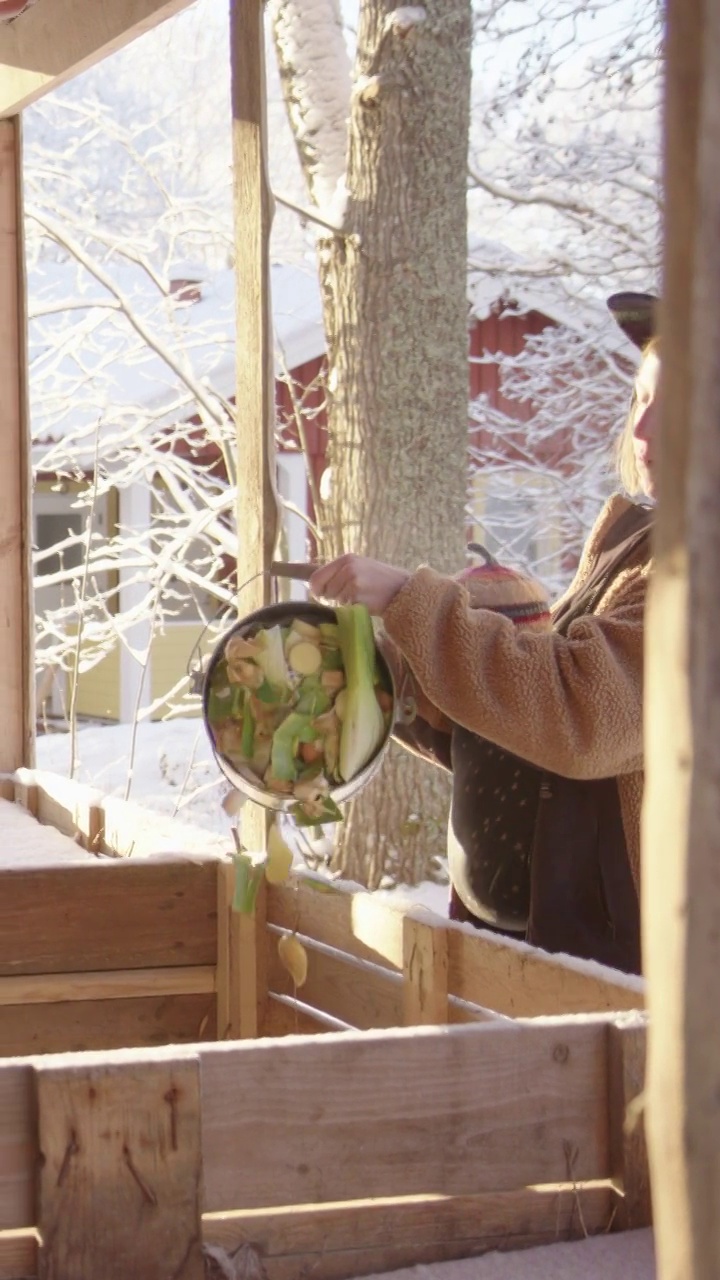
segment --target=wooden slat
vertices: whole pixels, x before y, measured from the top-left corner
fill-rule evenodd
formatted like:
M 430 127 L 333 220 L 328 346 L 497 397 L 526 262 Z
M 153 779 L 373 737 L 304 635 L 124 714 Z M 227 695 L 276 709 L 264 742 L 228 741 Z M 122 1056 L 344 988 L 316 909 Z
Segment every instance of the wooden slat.
M 37 1276 L 38 1262 L 38 1239 L 36 1230 L 0 1232 L 0 1280 L 33 1280 Z
M 314 945 L 310 939 L 297 935 L 308 955 L 308 977 L 299 994 L 303 1002 L 360 1030 L 402 1026 L 403 1012 L 402 978 L 377 966 L 353 958 L 342 952 Z M 266 935 L 268 986 L 271 991 L 290 996 L 296 994 L 293 981 L 280 962 L 277 948 L 280 935 L 271 926 Z
M 34 771 L 22 768 L 16 771 L 14 787 L 14 802 L 33 816 L 37 815 L 39 800 L 39 791 L 34 779 Z
M 5 1062 L 0 1062 L 0 1231 L 33 1227 L 35 1221 L 34 1182 L 38 1155 L 33 1074 L 30 1065 Z
M 217 868 L 217 953 L 216 976 L 218 1038 L 225 1039 L 229 1037 L 233 1018 L 231 1011 L 230 936 L 230 915 L 232 907 L 234 884 L 234 870 L 232 860 L 219 861 Z
M 314 1280 L 347 1280 L 359 1276 L 476 1255 L 490 1250 L 519 1249 L 606 1230 L 611 1220 L 615 1197 L 607 1184 L 448 1198 L 435 1196 L 279 1210 L 204 1216 L 203 1233 L 206 1242 L 224 1249 L 229 1256 L 245 1243 L 256 1247 L 268 1280 L 295 1280 L 301 1276 L 312 1276 Z
M 448 931 L 427 922 L 407 917 L 404 921 L 403 1010 L 403 1025 L 430 1025 L 448 1023 Z
M 214 994 L 203 994 L 103 1000 L 82 1000 L 78 1002 L 0 1007 L 0 1056 L 16 1056 L 117 1049 L 130 1046 L 178 1045 L 216 1038 L 216 1012 Z
M 450 991 L 461 998 L 514 1017 L 552 1016 L 563 1014 L 621 1011 L 643 1007 L 644 985 L 641 979 L 626 978 L 608 969 L 603 973 L 601 966 L 565 961 L 519 943 L 513 943 L 457 925 L 448 932 Z
M 16 798 L 21 802 L 30 779 L 36 792 L 34 813 L 40 823 L 46 824 L 78 841 L 84 848 L 92 852 L 100 852 L 103 842 L 104 816 L 102 806 L 102 793 L 96 789 L 45 771 L 26 771 L 26 777 L 16 784 Z
M 265 918 L 266 895 L 264 879 L 258 890 L 253 915 L 230 911 L 230 941 L 231 1015 L 230 1037 L 240 1039 L 257 1038 L 267 996 L 267 982 Z
M 110 3 L 87 4 L 85 0 L 53 0 L 28 11 L 12 24 L 0 26 L 0 116 L 20 110 L 47 92 L 121 47 L 189 4 L 192 0 L 114 0 Z
M 566 1180 L 570 1152 L 576 1181 L 608 1177 L 606 1033 L 602 1019 L 573 1024 L 558 1020 L 535 1025 L 494 1025 L 337 1034 L 209 1048 L 202 1056 L 203 1141 L 207 1211 L 438 1192 L 450 1195 L 516 1189 L 531 1184 Z
M 64 1003 L 87 1000 L 101 1000 L 167 996 L 181 994 L 214 993 L 216 973 L 213 966 L 193 966 L 147 970 L 126 970 L 77 974 L 59 974 L 10 977 L 0 977 L 0 1006 L 12 1006 L 43 1003 Z
M 147 1280 L 152 1276 L 173 1276 L 188 1280 L 204 1280 L 200 1216 L 201 1161 L 199 1061 L 191 1059 L 171 1064 L 144 1064 L 139 1069 L 128 1066 L 40 1066 L 36 1068 L 41 1158 L 38 1226 L 41 1234 L 40 1275 L 43 1280 L 127 1280 L 128 1275 Z
M 232 910 L 236 875 L 233 859 L 227 859 L 218 864 L 218 1026 L 220 1039 L 257 1038 L 263 1019 L 267 995 L 265 917 L 266 892 L 264 880 L 258 889 L 254 913 L 247 916 Z
M 18 117 L 0 122 L 0 385 L 2 389 L 2 428 L 0 432 L 0 667 L 0 773 L 32 764 L 34 723 L 33 633 L 31 624 L 30 591 L 30 485 L 29 470 L 30 444 L 27 387 L 27 356 L 22 204 L 22 148 L 20 122 Z
M 118 857 L 156 855 L 161 852 L 168 856 L 184 856 L 193 858 L 226 856 L 231 842 L 224 837 L 180 821 L 166 814 L 152 813 L 139 805 L 116 797 L 106 796 L 102 802 L 104 821 L 103 852 Z
M 650 1177 L 645 1139 L 644 1101 L 647 1029 L 645 1019 L 636 1014 L 625 1023 L 619 1022 L 608 1027 L 609 1055 L 610 1152 L 612 1173 L 622 1195 L 618 1202 L 618 1211 L 613 1225 L 616 1230 L 633 1229 L 648 1226 L 652 1221 Z
M 4 871 L 0 910 L 0 975 L 216 964 L 217 945 L 215 863 L 173 859 L 99 862 L 93 859 L 86 864 L 30 871 L 13 869 Z
M 284 885 L 268 887 L 267 919 L 269 923 L 297 932 L 359 958 L 402 973 L 403 963 L 403 911 L 365 892 L 338 888 L 320 877 L 303 874 Z
M 572 962 L 456 924 L 423 909 L 395 906 L 366 892 L 330 885 L 318 877 L 305 875 L 285 885 L 268 888 L 268 922 L 291 929 L 360 958 L 402 973 L 406 932 L 414 929 L 414 920 L 445 932 L 448 951 L 448 994 L 510 1016 L 533 1016 L 623 1010 L 643 1007 L 645 987 L 641 979 L 625 978 L 599 966 Z

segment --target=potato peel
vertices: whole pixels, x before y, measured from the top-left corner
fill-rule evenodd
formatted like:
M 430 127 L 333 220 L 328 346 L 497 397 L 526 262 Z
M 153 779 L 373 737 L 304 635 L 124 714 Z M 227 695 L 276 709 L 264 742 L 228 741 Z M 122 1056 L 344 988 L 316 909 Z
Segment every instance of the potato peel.
M 305 949 L 294 934 L 287 934 L 280 938 L 278 944 L 278 954 L 282 965 L 291 977 L 296 988 L 302 987 L 306 981 L 308 969 L 308 957 Z
M 267 859 L 265 865 L 265 874 L 268 883 L 272 885 L 280 885 L 288 879 L 293 864 L 293 853 L 275 824 L 273 824 L 268 832 L 267 847 Z

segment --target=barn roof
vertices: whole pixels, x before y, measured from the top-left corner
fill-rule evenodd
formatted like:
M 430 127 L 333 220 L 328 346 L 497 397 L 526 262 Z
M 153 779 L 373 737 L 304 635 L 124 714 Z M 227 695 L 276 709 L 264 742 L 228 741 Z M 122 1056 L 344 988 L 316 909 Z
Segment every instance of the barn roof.
M 67 263 L 41 262 L 29 272 L 29 331 L 31 418 L 35 462 L 47 468 L 60 460 L 65 450 L 47 451 L 72 432 L 94 436 L 97 426 L 111 428 L 152 423 L 153 428 L 186 419 L 197 411 L 197 397 L 181 377 L 182 370 L 211 397 L 231 398 L 235 387 L 235 316 L 234 271 L 227 269 L 212 273 L 181 266 L 171 274 L 184 278 L 200 276 L 200 300 L 188 303 L 160 292 L 141 268 L 124 260 L 105 269 L 115 291 Z M 325 347 L 319 288 L 315 271 L 277 263 L 271 269 L 271 279 L 277 371 L 292 370 L 323 354 Z M 146 337 L 133 328 L 133 323 L 140 325 Z

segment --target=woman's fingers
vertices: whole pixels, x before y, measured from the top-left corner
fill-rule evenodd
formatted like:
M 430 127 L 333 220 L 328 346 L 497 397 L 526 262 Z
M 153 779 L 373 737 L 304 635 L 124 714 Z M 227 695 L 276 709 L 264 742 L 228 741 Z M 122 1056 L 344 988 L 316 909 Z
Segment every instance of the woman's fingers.
M 323 566 L 312 575 L 309 584 L 313 596 L 344 604 L 355 603 L 365 604 L 373 613 L 381 614 L 409 577 L 409 573 L 378 561 L 348 553 Z

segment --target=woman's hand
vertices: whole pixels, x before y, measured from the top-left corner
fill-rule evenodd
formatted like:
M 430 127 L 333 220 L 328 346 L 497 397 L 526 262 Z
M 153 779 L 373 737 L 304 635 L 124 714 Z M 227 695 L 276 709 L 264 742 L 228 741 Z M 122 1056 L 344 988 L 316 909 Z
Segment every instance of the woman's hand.
M 314 597 L 343 604 L 360 603 L 366 605 L 372 614 L 381 615 L 394 597 L 410 578 L 410 573 L 376 560 L 352 554 L 346 554 L 320 567 L 309 580 L 310 590 Z

